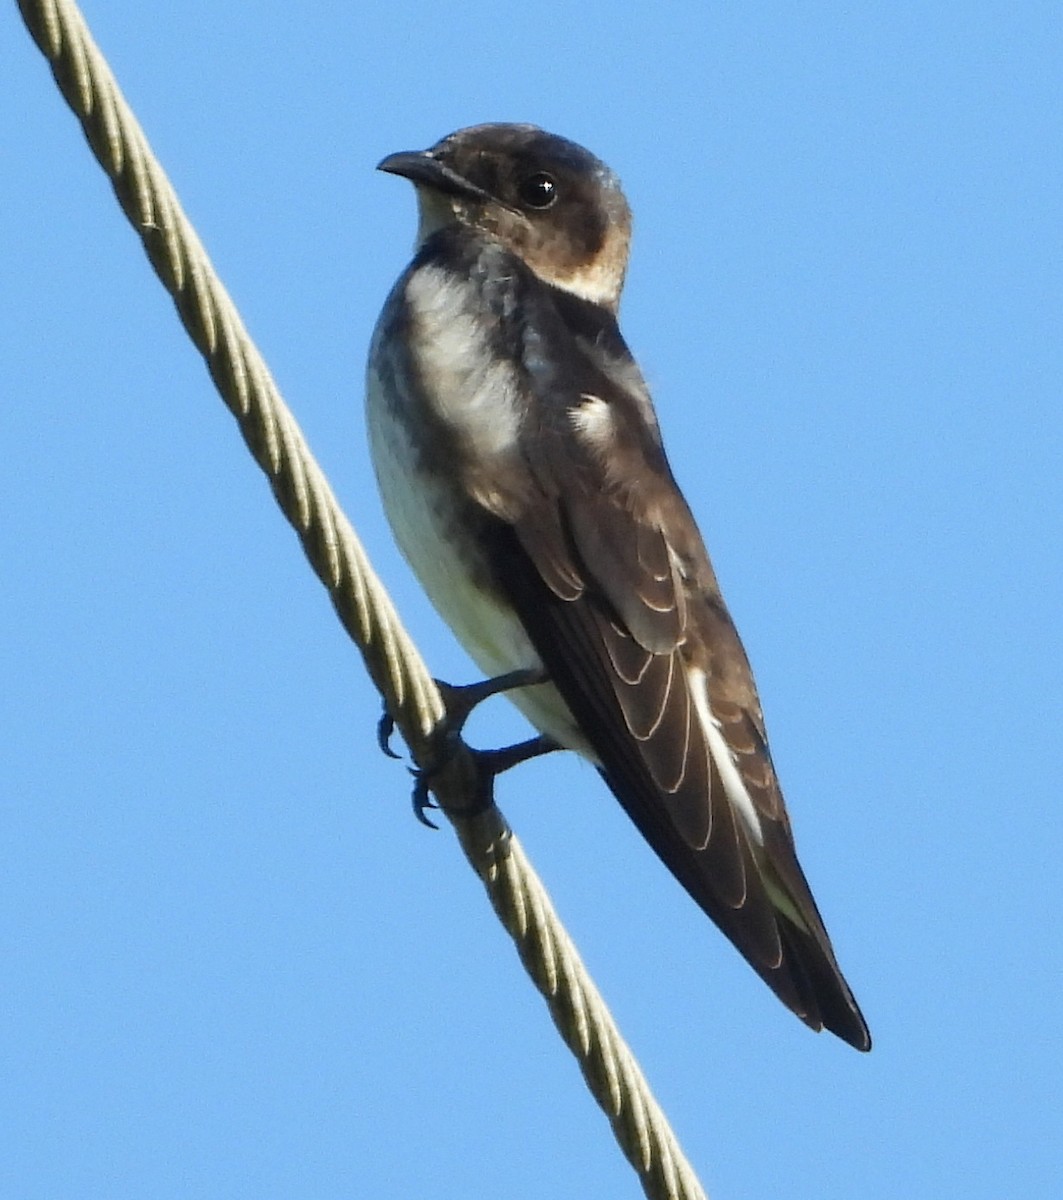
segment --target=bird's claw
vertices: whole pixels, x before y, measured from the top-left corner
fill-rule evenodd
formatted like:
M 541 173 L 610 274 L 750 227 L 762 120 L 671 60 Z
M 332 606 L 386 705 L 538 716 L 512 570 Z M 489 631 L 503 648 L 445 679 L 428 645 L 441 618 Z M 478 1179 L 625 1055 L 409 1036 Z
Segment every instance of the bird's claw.
M 540 668 L 514 671 L 498 677 L 466 685 L 453 685 L 435 680 L 444 701 L 445 715 L 436 728 L 429 766 L 410 769 L 415 781 L 411 799 L 414 814 L 419 822 L 433 830 L 439 827 L 426 815 L 428 809 L 438 809 L 439 805 L 431 798 L 430 791 L 433 780 L 462 742 L 461 732 L 472 711 L 484 700 L 502 691 L 544 683 L 547 679 L 546 672 Z M 490 808 L 494 800 L 494 780 L 497 775 L 526 760 L 559 748 L 559 744 L 543 735 L 518 744 L 490 751 L 467 749 L 475 765 L 476 779 L 473 798 L 465 811 L 470 815 Z M 390 747 L 396 721 L 386 708 L 377 725 L 377 743 L 383 753 L 394 759 L 401 757 Z
M 392 749 L 390 743 L 395 727 L 395 720 L 386 707 L 377 725 L 377 742 L 380 749 L 387 757 L 398 760 L 401 756 Z
M 497 776 L 526 761 L 562 748 L 559 743 L 542 734 L 520 743 L 493 750 L 479 750 L 465 746 L 473 762 L 475 771 L 475 782 L 470 801 L 460 812 L 465 816 L 471 816 L 489 809 L 494 804 L 494 782 Z M 432 828 L 438 828 L 425 814 L 425 808 L 440 808 L 430 797 L 429 792 L 432 780 L 446 762 L 449 753 L 453 753 L 453 748 L 444 754 L 433 767 L 412 772 L 417 778 L 412 798 L 415 814 L 422 823 Z
M 410 770 L 415 778 L 415 782 L 411 798 L 414 815 L 419 822 L 430 829 L 438 830 L 439 826 L 426 815 L 426 809 L 438 809 L 438 805 L 431 797 L 429 787 L 430 772 L 420 770 Z

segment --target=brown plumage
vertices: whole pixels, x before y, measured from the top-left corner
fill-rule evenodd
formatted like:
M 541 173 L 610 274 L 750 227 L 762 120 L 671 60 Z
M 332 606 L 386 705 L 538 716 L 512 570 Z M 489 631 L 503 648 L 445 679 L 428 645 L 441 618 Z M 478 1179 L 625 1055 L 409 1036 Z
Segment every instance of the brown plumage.
M 814 1029 L 826 1027 L 860 1050 L 870 1048 L 869 1032 L 840 969 L 796 854 L 749 662 L 722 596 L 700 533 L 668 466 L 649 394 L 615 322 L 629 239 L 629 213 L 616 177 L 583 149 L 528 126 L 482 126 L 453 135 L 426 153 L 391 156 L 382 166 L 417 183 L 423 213 L 419 251 L 381 314 L 370 362 L 369 426 L 382 493 L 400 544 L 440 610 L 484 669 L 492 674 L 542 664 L 551 682 L 511 695 L 542 732 L 589 757 L 657 855 L 784 1003 Z

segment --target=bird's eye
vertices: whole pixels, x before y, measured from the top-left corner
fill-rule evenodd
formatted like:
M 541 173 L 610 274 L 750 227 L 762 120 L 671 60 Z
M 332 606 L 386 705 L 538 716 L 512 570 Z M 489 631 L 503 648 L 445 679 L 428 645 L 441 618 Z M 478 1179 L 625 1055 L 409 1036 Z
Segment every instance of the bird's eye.
M 557 200 L 558 190 L 556 181 L 550 174 L 543 172 L 538 172 L 525 178 L 520 185 L 519 192 L 520 199 L 527 207 L 540 210 L 548 209 Z

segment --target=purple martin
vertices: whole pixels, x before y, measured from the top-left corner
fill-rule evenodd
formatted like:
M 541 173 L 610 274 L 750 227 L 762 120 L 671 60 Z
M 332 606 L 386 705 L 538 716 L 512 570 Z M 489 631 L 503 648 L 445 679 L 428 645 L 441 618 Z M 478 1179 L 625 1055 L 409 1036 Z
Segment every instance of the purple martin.
M 648 388 L 618 328 L 617 313 L 629 252 L 631 213 L 615 173 L 581 146 L 530 125 L 488 124 L 457 131 L 425 151 L 393 153 L 378 166 L 415 184 L 420 216 L 415 255 L 386 301 L 370 347 L 366 404 L 372 455 L 385 509 L 399 546 L 435 606 L 481 669 L 491 677 L 538 669 L 547 681 L 507 693 L 543 736 L 590 759 L 656 854 L 783 1002 L 815 1031 L 825 1027 L 858 1049 L 870 1049 L 870 1033 L 842 973 L 796 853 L 753 676 L 694 518 L 671 473 Z

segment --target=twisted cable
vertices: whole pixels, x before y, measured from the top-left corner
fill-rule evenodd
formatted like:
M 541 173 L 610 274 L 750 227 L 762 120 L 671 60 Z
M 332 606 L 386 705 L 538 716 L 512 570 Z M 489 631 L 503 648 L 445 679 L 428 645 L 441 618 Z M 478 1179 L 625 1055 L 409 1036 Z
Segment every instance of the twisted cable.
M 154 270 L 174 301 L 178 314 L 287 517 L 418 764 L 428 762 L 445 711 L 439 691 L 291 415 L 109 69 L 73 0 L 18 0 L 23 18 L 113 187 L 120 206 L 140 238 Z M 456 830 L 465 855 L 485 885 L 493 905 L 595 1097 L 609 1119 L 616 1138 L 651 1200 L 705 1200 L 704 1192 L 519 843 L 494 805 L 469 815 L 477 778 L 472 756 L 461 745 L 432 779 L 432 790 Z

